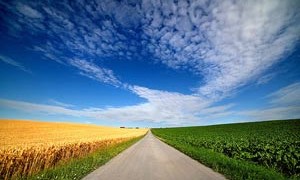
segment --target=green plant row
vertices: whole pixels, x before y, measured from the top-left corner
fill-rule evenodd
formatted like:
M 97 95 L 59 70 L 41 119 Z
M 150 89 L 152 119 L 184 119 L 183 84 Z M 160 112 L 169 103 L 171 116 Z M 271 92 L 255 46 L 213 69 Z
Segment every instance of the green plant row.
M 212 167 L 216 166 L 218 169 L 224 160 L 216 162 L 208 160 L 207 162 L 202 158 L 208 158 L 208 153 L 199 153 L 208 150 L 214 153 L 214 156 L 223 156 L 230 159 L 222 167 L 222 173 L 226 172 L 232 178 L 237 173 L 242 170 L 240 166 L 236 166 L 237 171 L 233 171 L 232 165 L 235 161 L 244 162 L 248 164 L 250 163 L 249 167 L 260 166 L 264 168 L 263 172 L 271 171 L 278 172 L 277 175 L 279 179 L 278 173 L 291 178 L 299 177 L 300 171 L 300 154 L 299 150 L 300 144 L 300 120 L 282 120 L 280 121 L 275 121 L 221 125 L 198 127 L 169 128 L 157 129 L 152 129 L 153 133 L 163 139 L 167 142 L 185 152 L 185 151 L 194 158 L 205 162 Z M 253 173 L 250 167 L 247 172 L 243 172 L 248 178 L 248 173 L 256 175 L 258 173 Z M 245 177 L 240 175 L 239 174 L 240 179 L 245 179 Z M 227 172 L 226 167 L 228 167 L 228 171 L 232 171 L 233 173 Z M 265 179 L 269 179 L 267 175 Z

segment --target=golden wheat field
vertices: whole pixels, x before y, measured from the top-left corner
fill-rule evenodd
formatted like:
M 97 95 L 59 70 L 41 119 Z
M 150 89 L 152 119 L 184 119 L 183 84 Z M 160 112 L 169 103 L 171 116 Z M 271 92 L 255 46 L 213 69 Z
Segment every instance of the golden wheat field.
M 24 120 L 10 120 L 6 119 L 0 121 L 0 178 L 9 179 L 21 176 L 32 174 L 47 168 L 54 166 L 60 162 L 83 156 L 112 144 L 120 143 L 136 137 L 144 135 L 149 130 L 145 129 L 124 129 L 91 125 L 64 123 L 43 122 Z

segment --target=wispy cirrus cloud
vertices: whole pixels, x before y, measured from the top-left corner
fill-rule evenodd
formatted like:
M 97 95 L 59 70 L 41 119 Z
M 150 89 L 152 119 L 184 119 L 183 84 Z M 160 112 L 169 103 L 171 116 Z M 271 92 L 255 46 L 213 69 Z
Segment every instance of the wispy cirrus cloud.
M 114 75 L 113 71 L 108 69 L 104 68 L 98 66 L 92 62 L 87 61 L 85 60 L 75 59 L 69 61 L 70 65 L 71 65 L 77 68 L 80 72 L 80 74 L 87 77 L 98 81 L 116 86 L 120 86 L 122 84 Z
M 274 92 L 273 92 L 265 97 L 268 101 L 268 107 L 238 112 L 236 113 L 244 116 L 250 120 L 255 120 L 277 119 L 288 119 L 299 118 L 300 116 L 300 84 L 299 82 L 295 82 L 280 89 Z
M 6 56 L 0 55 L 0 60 L 5 63 L 16 67 L 23 71 L 27 73 L 31 73 L 30 74 L 33 72 L 31 71 L 25 67 L 20 63 L 15 60 L 10 58 Z
M 246 111 L 242 111 L 235 114 L 242 115 L 243 117 L 242 119 L 249 121 L 268 120 L 277 120 L 292 119 L 296 119 L 300 117 L 300 106 L 290 106 L 286 107 L 278 107 L 259 109 Z
M 277 74 L 278 76 L 278 72 L 274 72 L 272 73 L 268 73 L 258 78 L 256 82 L 256 85 L 262 85 L 267 83 L 273 79 Z
M 41 19 L 43 18 L 43 15 L 39 12 L 31 7 L 25 4 L 19 3 L 16 4 L 16 9 L 22 14 L 25 16 L 30 17 L 28 18 Z
M 51 104 L 63 107 L 73 107 L 74 105 L 66 103 L 61 102 L 54 99 L 50 99 L 47 101 Z
M 300 106 L 300 83 L 298 82 L 296 82 L 278 90 L 268 95 L 267 98 L 270 99 L 270 104 L 274 105 L 275 106 L 287 106 L 296 105 Z
M 52 105 L 42 104 L 32 103 L 28 102 L 11 100 L 5 99 L 0 99 L 0 106 L 10 108 L 27 112 L 43 113 L 50 114 L 58 114 L 62 115 L 74 116 L 78 117 L 83 115 L 78 112 L 78 111 L 70 109 L 61 105 Z

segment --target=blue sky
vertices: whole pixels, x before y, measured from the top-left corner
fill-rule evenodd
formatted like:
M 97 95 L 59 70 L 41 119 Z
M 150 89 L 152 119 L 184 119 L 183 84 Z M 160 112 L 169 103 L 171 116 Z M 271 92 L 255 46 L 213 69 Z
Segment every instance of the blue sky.
M 0 1 L 0 118 L 34 119 L 48 121 L 65 121 L 116 126 L 145 126 L 150 127 L 204 125 L 275 119 L 300 118 L 300 48 L 299 44 L 300 34 L 300 4 L 299 0 L 233 1 L 153 1 L 149 0 L 137 1 L 61 1 L 52 2 L 44 1 Z

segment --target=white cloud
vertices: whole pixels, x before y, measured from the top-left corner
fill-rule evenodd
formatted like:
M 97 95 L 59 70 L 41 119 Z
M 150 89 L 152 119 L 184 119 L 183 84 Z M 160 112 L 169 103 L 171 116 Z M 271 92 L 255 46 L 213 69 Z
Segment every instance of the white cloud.
M 72 116 L 78 116 L 82 115 L 78 111 L 74 110 L 59 106 L 49 105 L 32 103 L 21 101 L 17 101 L 4 99 L 0 99 L 0 106 L 4 107 L 8 107 L 10 108 L 28 112 L 40 112 L 50 114 L 62 114 Z
M 71 107 L 63 106 L 61 102 L 57 105 L 49 105 L 2 99 L 0 99 L 0 106 L 6 107 L 29 112 L 38 112 L 53 115 L 63 115 L 79 117 L 86 117 L 103 120 L 130 122 L 137 121 L 145 121 L 157 123 L 161 123 L 167 125 L 200 124 L 206 122 L 208 118 L 212 119 L 226 116 L 232 113 L 229 110 L 233 105 L 217 106 L 212 106 L 212 104 L 196 96 L 190 95 L 185 95 L 178 93 L 155 90 L 137 86 L 129 86 L 131 91 L 147 101 L 136 105 L 119 107 L 94 108 L 72 109 Z
M 116 86 L 120 86 L 121 84 L 121 82 L 116 78 L 111 70 L 104 68 L 102 68 L 91 62 L 85 60 L 75 59 L 69 61 L 71 65 L 75 67 L 80 70 L 80 74 L 82 75 L 98 81 L 102 82 Z
M 73 107 L 74 105 L 66 103 L 61 102 L 54 99 L 50 99 L 47 101 L 51 104 L 63 107 Z
M 143 7 L 145 14 L 145 22 L 152 22 L 143 25 L 144 31 L 152 45 L 149 46 L 149 50 L 163 63 L 172 68 L 186 68 L 191 69 L 194 73 L 203 75 L 205 82 L 199 88 L 199 94 L 212 98 L 222 98 L 228 95 L 241 86 L 256 78 L 260 75 L 267 69 L 279 61 L 281 57 L 292 51 L 294 47 L 299 40 L 300 28 L 299 22 L 300 16 L 298 10 L 300 4 L 296 1 L 276 1 L 272 0 L 258 1 L 233 1 L 193 1 L 189 4 L 185 1 L 178 1 L 178 3 L 167 1 L 162 1 L 161 4 L 148 3 L 143 3 Z M 151 19 L 156 19 L 154 25 Z M 155 38 L 157 41 L 150 41 Z
M 280 89 L 266 96 L 268 99 L 269 106 L 264 108 L 258 109 L 248 110 L 234 113 L 245 116 L 250 120 L 257 120 L 278 119 L 292 119 L 299 118 L 300 116 L 300 83 L 296 82 Z
M 268 108 L 256 110 L 242 111 L 236 114 L 238 114 L 248 117 L 246 118 L 248 121 L 255 120 L 253 121 L 264 120 L 271 120 L 290 119 L 296 119 L 300 117 L 300 106 L 290 106 L 286 107 L 278 107 Z
M 59 7 L 50 2 L 6 2 L 2 4 L 8 12 L 5 19 L 3 19 L 3 23 L 9 30 L 10 35 L 16 36 L 20 38 L 23 32 L 29 35 L 41 35 L 46 38 L 46 44 L 38 43 L 31 46 L 39 46 L 48 51 L 43 53 L 46 57 L 60 57 L 54 59 L 83 58 L 96 58 L 107 58 L 114 57 L 122 51 L 129 52 L 118 56 L 121 59 L 133 59 L 136 54 L 137 49 L 126 48 L 139 42 L 135 37 L 135 32 L 130 29 L 136 29 L 140 22 L 140 17 L 139 6 L 128 2 L 108 1 L 103 1 L 99 2 L 91 2 L 70 4 L 62 1 Z M 124 28 L 124 31 L 120 31 L 120 27 Z M 66 60 L 56 60 L 57 62 Z M 62 51 L 67 53 L 61 54 Z
M 300 106 L 300 83 L 298 82 L 296 83 L 294 83 L 287 86 L 278 90 L 279 91 L 274 92 L 267 96 L 269 99 L 270 97 L 270 103 L 275 106 L 287 106 L 296 105 Z
M 261 85 L 266 84 L 270 81 L 276 76 L 278 72 L 274 72 L 272 73 L 268 73 L 258 78 L 256 82 L 257 85 Z
M 1 55 L 0 56 L 0 61 L 1 61 L 8 64 L 16 67 L 22 70 L 23 71 L 31 74 L 32 73 L 29 69 L 25 68 L 22 64 L 8 57 Z
M 130 88 L 135 94 L 136 94 L 140 97 L 146 99 L 151 103 L 155 104 L 158 106 L 162 105 L 164 108 L 168 108 L 171 112 L 177 109 L 184 110 L 186 106 L 187 107 L 186 111 L 196 111 L 200 109 L 209 105 L 210 104 L 207 99 L 203 99 L 197 96 L 191 95 L 185 95 L 180 93 L 163 91 L 155 90 L 143 87 L 138 86 L 134 86 Z
M 140 97 L 146 100 L 146 102 L 131 106 L 127 106 L 118 108 L 108 108 L 101 112 L 101 115 L 107 118 L 112 119 L 117 119 L 125 121 L 146 121 L 151 122 L 162 123 L 168 125 L 198 124 L 205 123 L 208 117 L 212 119 L 214 118 L 223 117 L 232 113 L 228 111 L 233 105 L 218 106 L 212 106 L 212 102 L 208 100 L 192 95 L 186 95 L 174 92 L 160 91 L 138 86 L 129 86 L 129 89 Z
M 35 18 L 39 19 L 43 18 L 43 15 L 39 12 L 31 7 L 25 4 L 17 3 L 16 7 L 19 12 L 26 16 L 30 18 Z

